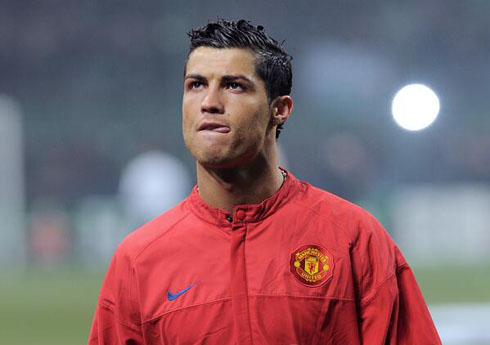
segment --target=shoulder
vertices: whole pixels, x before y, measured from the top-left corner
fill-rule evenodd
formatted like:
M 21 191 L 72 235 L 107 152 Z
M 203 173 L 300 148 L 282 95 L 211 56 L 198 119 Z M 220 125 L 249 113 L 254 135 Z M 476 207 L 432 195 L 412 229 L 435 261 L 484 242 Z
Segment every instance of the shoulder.
M 314 187 L 308 184 L 304 198 L 303 205 L 320 216 L 325 218 L 339 231 L 349 238 L 350 244 L 350 257 L 352 261 L 353 271 L 357 278 L 357 281 L 362 282 L 364 292 L 374 290 L 387 279 L 394 276 L 397 267 L 406 266 L 406 261 L 388 232 L 378 220 L 371 213 L 357 205 L 331 193 Z
M 295 214 L 306 222 L 313 222 L 315 228 L 325 230 L 328 234 L 332 243 L 336 243 L 340 247 L 344 244 L 351 262 L 359 281 L 370 282 L 375 285 L 379 284 L 392 275 L 397 267 L 403 266 L 406 262 L 389 234 L 381 224 L 370 212 L 355 204 L 327 191 L 315 187 L 305 182 L 301 182 L 303 193 L 298 193 L 295 199 Z
M 169 234 L 180 222 L 190 215 L 190 212 L 187 206 L 187 198 L 185 200 L 164 213 L 151 220 L 126 236 L 116 249 L 115 256 L 123 257 L 130 262 L 133 262 L 148 246 Z
M 366 210 L 355 204 L 332 193 L 314 186 L 305 182 L 301 182 L 306 186 L 304 197 L 311 207 L 311 208 L 323 213 L 342 215 L 348 215 L 360 217 L 364 217 L 370 215 Z
M 299 202 L 302 208 L 323 218 L 342 231 L 350 238 L 352 242 L 356 242 L 360 236 L 375 232 L 386 232 L 379 222 L 371 213 L 359 206 L 330 192 L 324 190 L 313 186 L 305 182 L 301 182 L 304 186 L 305 191 L 299 199 Z

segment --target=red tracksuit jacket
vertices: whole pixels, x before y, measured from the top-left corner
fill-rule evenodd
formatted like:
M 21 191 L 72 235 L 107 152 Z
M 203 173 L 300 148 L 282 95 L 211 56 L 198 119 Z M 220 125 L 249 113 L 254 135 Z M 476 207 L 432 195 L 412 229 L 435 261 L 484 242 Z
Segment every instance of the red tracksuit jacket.
M 88 344 L 229 345 L 317 345 L 386 345 L 440 345 L 440 340 L 411 270 L 397 247 L 382 226 L 366 211 L 338 197 L 300 181 L 289 173 L 282 187 L 272 196 L 259 204 L 236 206 L 232 213 L 210 207 L 201 200 L 195 188 L 186 200 L 129 235 L 118 248 L 111 263 L 101 290 Z

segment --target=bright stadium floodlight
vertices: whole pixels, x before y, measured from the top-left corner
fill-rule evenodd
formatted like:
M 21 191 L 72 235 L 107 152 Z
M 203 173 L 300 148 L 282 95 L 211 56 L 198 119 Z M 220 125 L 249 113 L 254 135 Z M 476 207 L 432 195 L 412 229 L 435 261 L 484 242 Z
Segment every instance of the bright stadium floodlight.
M 416 131 L 424 129 L 434 122 L 439 113 L 440 107 L 439 99 L 432 89 L 422 84 L 411 84 L 404 87 L 397 92 L 393 100 L 392 107 L 392 113 L 394 119 L 398 125 L 407 130 Z

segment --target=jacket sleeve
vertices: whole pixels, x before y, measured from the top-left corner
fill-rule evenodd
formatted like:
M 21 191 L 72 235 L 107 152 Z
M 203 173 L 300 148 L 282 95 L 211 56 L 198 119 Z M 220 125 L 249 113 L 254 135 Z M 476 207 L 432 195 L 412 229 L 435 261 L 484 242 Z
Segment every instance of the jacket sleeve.
M 135 271 L 131 266 L 129 258 L 125 255 L 120 247 L 115 253 L 108 270 L 103 284 L 100 293 L 88 341 L 88 345 L 142 345 L 144 342 L 141 330 L 141 320 L 139 310 L 139 304 Z
M 359 280 L 358 293 L 360 299 L 358 307 L 359 312 L 361 340 L 363 345 L 440 345 L 441 342 L 423 297 L 411 269 L 389 235 L 375 219 L 371 219 L 364 234 L 359 236 L 359 241 L 357 248 L 360 266 L 357 270 Z

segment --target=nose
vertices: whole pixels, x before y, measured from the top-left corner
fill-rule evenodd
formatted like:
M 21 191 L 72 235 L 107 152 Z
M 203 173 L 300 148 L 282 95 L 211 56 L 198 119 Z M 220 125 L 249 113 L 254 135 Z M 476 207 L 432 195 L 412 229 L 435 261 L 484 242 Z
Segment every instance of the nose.
M 224 114 L 224 105 L 221 98 L 220 91 L 219 87 L 210 86 L 207 90 L 207 92 L 201 104 L 201 113 L 220 114 Z

